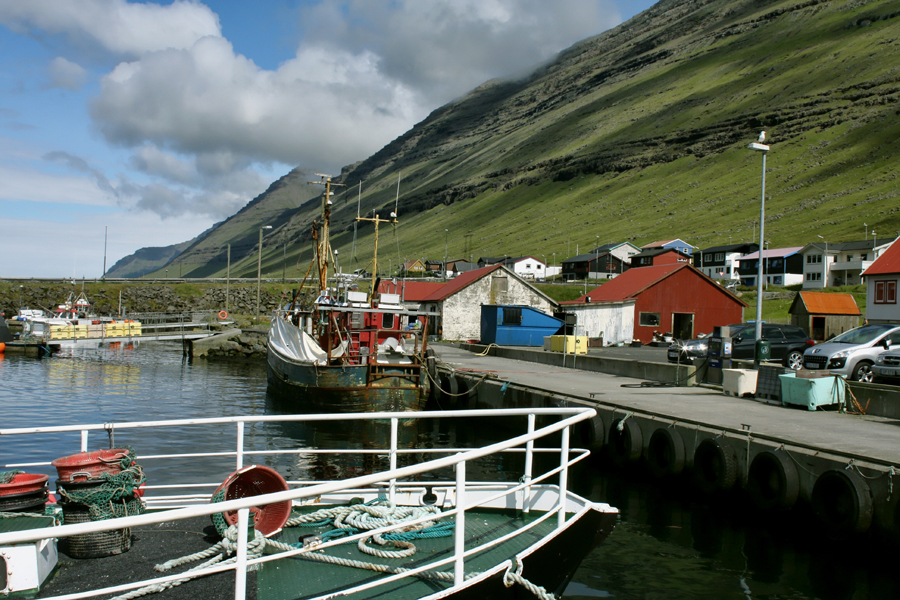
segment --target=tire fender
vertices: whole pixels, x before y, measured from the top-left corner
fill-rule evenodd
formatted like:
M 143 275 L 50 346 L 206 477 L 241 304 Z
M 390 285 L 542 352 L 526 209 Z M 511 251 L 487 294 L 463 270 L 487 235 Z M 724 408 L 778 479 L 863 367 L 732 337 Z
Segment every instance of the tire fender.
M 796 467 L 793 461 L 786 452 L 764 451 L 756 455 L 749 466 L 747 486 L 749 494 L 757 507 L 763 510 L 769 510 L 778 509 L 783 510 L 791 508 L 796 502 L 799 494 L 800 482 Z
M 645 459 L 651 473 L 656 477 L 661 478 L 678 475 L 683 471 L 685 464 L 685 449 L 682 437 L 675 428 L 666 427 L 655 430 L 649 439 Z
M 452 378 L 455 382 L 456 391 L 453 393 L 460 394 L 455 399 L 457 403 L 464 406 L 467 404 L 471 394 L 469 383 L 465 378 L 459 376 L 453 375 Z
M 698 488 L 707 493 L 730 490 L 736 484 L 738 473 L 737 460 L 733 450 L 725 439 L 707 438 L 700 442 L 694 454 L 693 463 L 694 480 Z
M 826 471 L 820 475 L 813 486 L 811 502 L 814 513 L 832 536 L 839 537 L 856 533 L 863 533 L 868 530 L 871 524 L 874 510 L 874 505 L 869 486 L 862 476 L 850 469 L 835 469 Z
M 638 424 L 634 419 L 625 418 L 614 420 L 610 427 L 607 442 L 607 446 L 613 462 L 619 465 L 624 465 L 640 458 L 642 451 L 642 434 Z
M 440 391 L 440 399 L 443 404 L 445 409 L 450 409 L 455 408 L 459 398 L 456 394 L 458 393 L 458 390 L 456 378 L 449 374 L 441 373 L 439 377 Z
M 583 447 L 589 450 L 596 450 L 602 447 L 605 441 L 605 427 L 601 416 L 597 415 L 591 419 L 580 423 L 577 429 L 579 444 Z

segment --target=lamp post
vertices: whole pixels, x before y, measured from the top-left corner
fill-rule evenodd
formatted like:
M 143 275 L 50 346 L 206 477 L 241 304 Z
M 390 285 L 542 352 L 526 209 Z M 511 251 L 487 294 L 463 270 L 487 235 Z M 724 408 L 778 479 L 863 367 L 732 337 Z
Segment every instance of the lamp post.
M 816 236 L 822 239 L 825 245 L 825 249 L 823 257 L 823 288 L 827 287 L 828 274 L 827 267 L 827 241 L 821 234 Z
M 598 278 L 599 274 L 599 235 L 596 235 L 595 250 L 595 269 L 597 269 L 595 279 L 595 283 Z
M 764 131 L 760 137 L 760 141 L 749 144 L 748 148 L 752 150 L 762 152 L 762 178 L 759 227 L 759 242 L 758 246 L 760 254 L 762 254 L 764 243 L 765 194 L 766 157 L 770 147 L 760 142 L 764 139 Z M 763 277 L 763 263 L 761 259 L 758 263 L 757 276 L 757 297 L 756 308 L 755 339 L 759 341 L 762 337 L 762 290 L 761 281 Z
M 102 279 L 106 280 L 105 279 L 107 259 L 107 252 L 108 230 L 108 226 L 105 226 L 104 245 L 104 251 L 103 270 Z
M 768 278 L 767 280 L 768 274 L 767 264 L 768 258 L 767 254 L 768 252 L 768 247 L 771 242 L 767 240 L 765 243 L 766 256 L 764 258 L 765 262 L 764 267 L 765 289 L 768 290 Z
M 867 241 L 868 237 L 867 239 L 867 223 L 864 223 L 864 225 L 866 233 L 865 240 Z
M 442 279 L 446 279 L 447 271 L 446 266 L 448 251 L 448 238 L 449 230 L 445 228 L 445 254 L 443 263 L 442 268 Z
M 263 239 L 263 230 L 272 229 L 272 226 L 262 226 L 259 230 L 258 266 L 257 279 L 256 315 L 256 322 L 258 322 L 259 318 L 260 295 L 261 277 L 261 255 Z

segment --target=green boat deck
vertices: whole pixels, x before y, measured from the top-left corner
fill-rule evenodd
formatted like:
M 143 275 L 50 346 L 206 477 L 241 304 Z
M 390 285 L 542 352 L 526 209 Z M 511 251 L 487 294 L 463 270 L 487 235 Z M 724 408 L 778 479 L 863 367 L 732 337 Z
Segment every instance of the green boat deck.
M 257 574 L 258 600 L 291 600 L 315 597 L 377 580 L 385 575 L 367 569 L 329 564 L 299 557 L 292 557 L 263 564 Z M 358 550 L 356 541 L 322 551 L 330 556 L 409 569 L 431 562 L 452 557 L 454 540 L 451 530 L 451 536 L 436 538 L 424 538 L 412 540 L 418 550 L 412 557 L 398 559 L 387 559 L 371 556 Z M 514 511 L 474 510 L 466 512 L 465 545 L 467 550 L 512 532 L 542 516 L 542 512 L 532 512 L 527 515 Z M 506 561 L 552 532 L 556 524 L 556 517 L 552 516 L 522 534 L 468 558 L 465 569 L 467 575 L 482 572 Z M 393 600 L 416 599 L 444 590 L 452 585 L 452 580 L 444 582 L 416 577 L 409 577 L 389 584 L 343 597 L 355 599 L 370 598 L 389 598 Z M 285 528 L 278 539 L 285 543 L 297 543 L 300 537 L 312 534 L 320 535 L 334 528 L 330 525 L 322 527 L 299 527 Z M 453 574 L 453 563 L 440 567 L 442 571 Z M 452 515 L 442 520 L 453 522 Z M 307 513 L 322 507 L 311 507 Z M 394 549 L 386 545 L 385 550 Z

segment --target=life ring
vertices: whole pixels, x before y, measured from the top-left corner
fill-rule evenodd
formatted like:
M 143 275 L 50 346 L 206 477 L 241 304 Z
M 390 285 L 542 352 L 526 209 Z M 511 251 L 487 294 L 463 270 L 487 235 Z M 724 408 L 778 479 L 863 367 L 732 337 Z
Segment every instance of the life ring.
M 685 465 L 685 449 L 682 437 L 675 428 L 666 427 L 655 430 L 649 440 L 646 455 L 647 467 L 653 475 L 659 478 L 663 478 L 680 474 L 683 470 Z
M 869 487 L 864 479 L 854 471 L 845 469 L 836 469 L 823 472 L 816 481 L 812 489 L 811 502 L 815 514 L 832 537 L 840 537 L 855 533 L 863 533 L 868 530 L 871 524 L 874 510 L 874 505 Z
M 577 429 L 579 442 L 585 448 L 591 450 L 597 450 L 603 446 L 605 439 L 605 428 L 601 415 L 596 415 L 591 419 L 580 423 Z
M 631 419 L 624 418 L 615 420 L 610 426 L 607 445 L 613 462 L 621 466 L 640 458 L 642 450 L 642 436 L 640 428 L 637 422 Z
M 733 451 L 724 440 L 721 441 L 715 438 L 708 438 L 700 442 L 694 454 L 693 463 L 694 478 L 698 488 L 707 493 L 730 490 L 736 484 L 738 472 L 737 461 Z
M 227 318 L 229 316 L 228 315 L 227 311 L 223 310 L 218 312 L 218 318 L 223 320 Z
M 796 467 L 786 452 L 763 451 L 756 455 L 749 466 L 747 486 L 749 494 L 757 507 L 763 510 L 782 509 L 790 509 L 798 499 L 800 483 Z

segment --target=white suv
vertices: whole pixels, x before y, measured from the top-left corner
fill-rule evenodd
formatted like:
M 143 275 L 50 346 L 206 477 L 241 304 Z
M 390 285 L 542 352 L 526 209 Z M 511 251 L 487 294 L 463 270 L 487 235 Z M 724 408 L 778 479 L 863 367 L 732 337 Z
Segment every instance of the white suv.
M 863 326 L 850 330 L 824 343 L 814 346 L 804 352 L 803 361 L 804 368 L 812 370 L 826 370 L 860 382 L 872 382 L 874 377 L 873 367 L 879 354 L 895 346 L 900 345 L 900 326 L 885 324 Z

